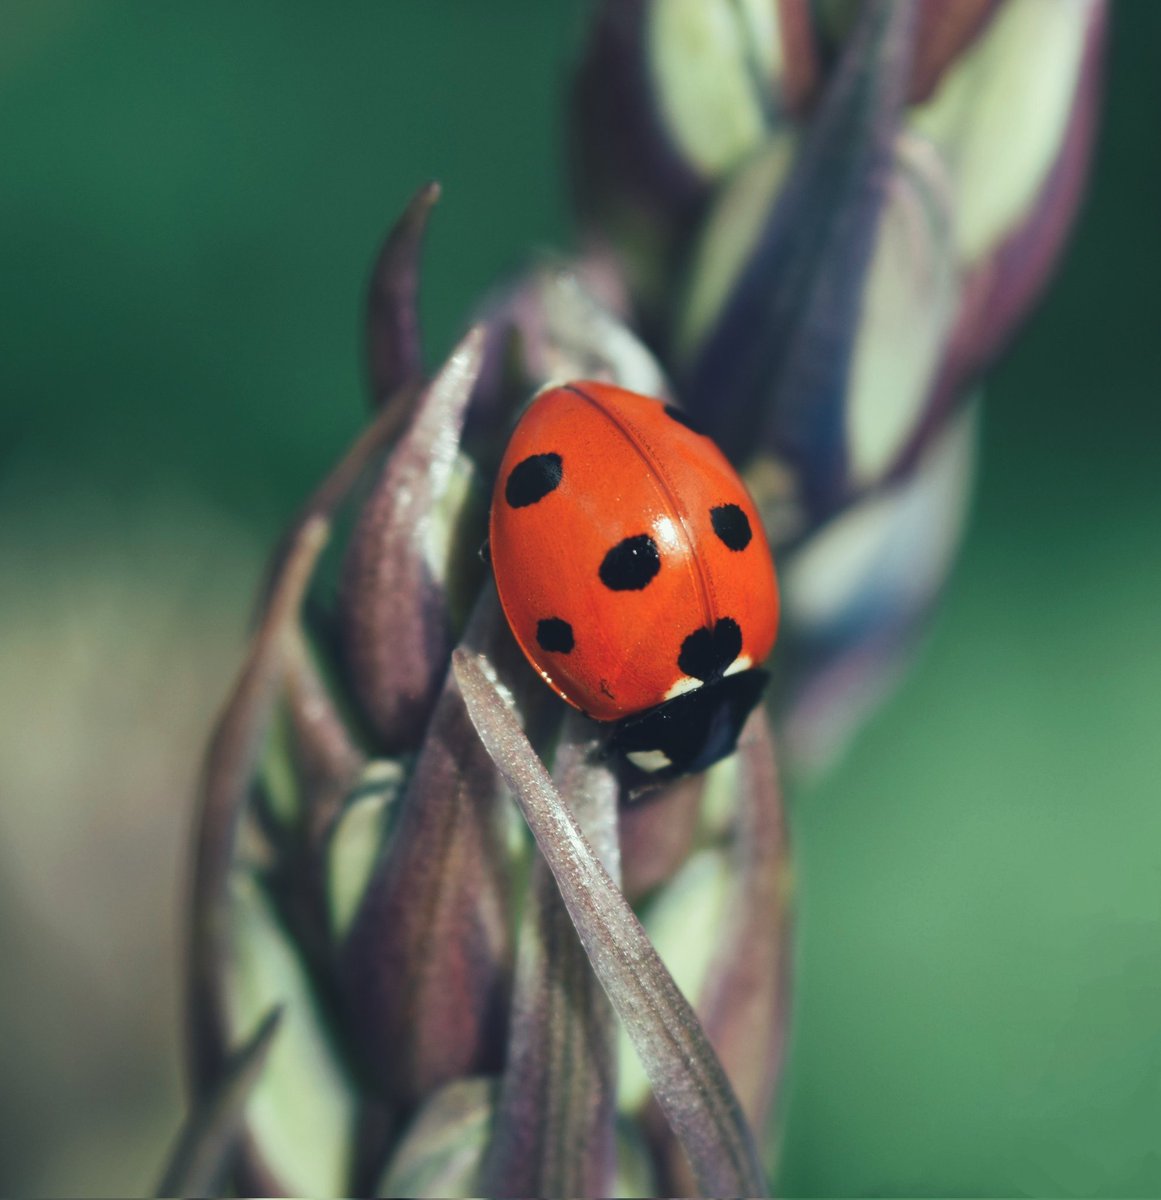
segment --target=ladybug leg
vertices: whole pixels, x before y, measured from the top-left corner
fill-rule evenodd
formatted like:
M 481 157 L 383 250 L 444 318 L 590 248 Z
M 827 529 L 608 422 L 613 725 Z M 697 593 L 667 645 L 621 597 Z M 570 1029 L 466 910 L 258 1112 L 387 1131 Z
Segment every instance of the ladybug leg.
M 618 757 L 620 753 L 616 740 L 616 731 L 615 726 L 612 731 L 598 741 L 592 752 L 595 761 L 604 763 Z M 608 728 L 606 724 L 601 722 L 595 722 L 599 725 L 603 725 Z
M 490 567 L 492 563 L 490 541 L 490 537 L 485 537 L 478 551 L 478 555 L 481 561 L 486 565 Z

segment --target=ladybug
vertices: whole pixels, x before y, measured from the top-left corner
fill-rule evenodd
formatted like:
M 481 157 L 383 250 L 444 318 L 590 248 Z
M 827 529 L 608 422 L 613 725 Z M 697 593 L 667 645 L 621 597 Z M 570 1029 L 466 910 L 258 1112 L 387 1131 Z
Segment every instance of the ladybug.
M 702 770 L 732 752 L 745 719 L 758 702 L 769 677 L 759 668 L 775 641 L 779 602 L 773 562 L 754 503 L 724 454 L 674 406 L 606 383 L 579 381 L 548 388 L 536 396 L 519 421 L 503 456 L 493 493 L 488 547 L 501 604 L 513 634 L 532 666 L 561 698 L 595 720 L 612 724 L 611 745 L 657 780 Z

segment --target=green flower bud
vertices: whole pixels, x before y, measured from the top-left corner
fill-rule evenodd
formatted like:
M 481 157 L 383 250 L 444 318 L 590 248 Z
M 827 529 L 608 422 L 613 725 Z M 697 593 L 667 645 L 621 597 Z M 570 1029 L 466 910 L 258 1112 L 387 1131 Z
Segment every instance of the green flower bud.
M 946 359 L 933 398 L 933 428 L 964 387 L 1004 347 L 1041 294 L 1062 253 L 1082 196 L 1095 133 L 1108 5 L 1102 0 L 1083 0 L 1063 5 L 1040 6 L 1033 1 L 1004 12 L 929 104 L 917 112 L 917 120 L 931 126 L 951 164 L 957 199 L 957 247 L 963 278 L 963 296 Z M 989 160 L 988 137 L 998 137 L 996 157 Z M 992 177 L 1001 168 L 1005 178 Z
M 720 193 L 707 217 L 693 252 L 688 284 L 674 321 L 673 350 L 679 362 L 688 362 L 719 317 L 757 247 L 770 214 L 783 189 L 799 145 L 799 138 L 789 129 L 773 136 L 742 166 Z
M 845 426 L 849 488 L 856 493 L 880 480 L 893 468 L 917 432 L 929 400 L 959 302 L 960 286 L 951 244 L 952 205 L 949 184 L 938 154 L 921 140 L 903 136 L 897 144 L 896 169 L 890 181 L 861 302 L 861 313 L 847 388 Z
M 893 468 L 921 425 L 957 310 L 960 285 L 951 241 L 952 201 L 947 175 L 935 149 L 914 136 L 899 137 L 857 311 L 843 400 L 840 449 L 843 475 L 828 482 L 831 505 L 881 479 Z M 724 188 L 694 253 L 689 288 L 679 314 L 675 343 L 678 355 L 687 362 L 693 359 L 749 268 L 793 164 L 798 139 L 787 133 L 771 140 Z M 767 420 L 774 447 L 792 443 L 775 410 Z M 785 459 L 789 471 L 808 478 L 818 465 L 813 457 Z
M 334 940 L 339 943 L 345 939 L 362 902 L 374 869 L 387 845 L 405 775 L 402 764 L 389 760 L 375 760 L 367 765 L 353 792 L 346 798 L 343 809 L 332 829 L 327 850 L 327 877 L 330 926 Z
M 821 770 L 842 750 L 860 721 L 890 690 L 909 657 L 914 641 L 946 580 L 965 528 L 974 475 L 978 406 L 967 406 L 926 446 L 912 473 L 859 501 L 783 558 L 781 578 L 785 624 L 794 638 L 778 669 L 778 699 L 786 747 L 798 769 Z
M 811 23 L 801 0 L 606 0 L 594 23 L 593 34 L 578 74 L 573 109 L 575 155 L 574 176 L 578 197 L 595 236 L 611 240 L 629 276 L 636 302 L 648 313 L 664 312 L 681 250 L 714 186 L 803 105 L 815 85 L 817 66 Z
M 476 1077 L 457 1080 L 433 1092 L 411 1123 L 395 1150 L 388 1168 L 382 1176 L 373 1193 L 379 1196 L 417 1197 L 430 1196 L 453 1197 L 479 1195 L 480 1167 L 493 1118 L 496 1089 L 495 1079 Z
M 1024 220 L 1036 201 L 1066 137 L 1087 40 L 1103 6 L 1098 0 L 1006 0 L 984 33 L 947 75 L 929 101 L 912 112 L 908 123 L 937 146 L 948 165 L 952 191 L 956 198 L 954 236 L 958 261 L 968 266 L 977 262 Z
M 727 174 L 764 140 L 782 112 L 786 112 L 794 82 L 786 77 L 788 70 L 802 70 L 798 62 L 790 61 L 783 23 L 793 19 L 786 4 L 759 0 L 664 0 L 647 5 L 645 34 L 648 66 L 658 111 L 676 149 L 691 169 L 710 182 Z
M 306 967 L 291 944 L 257 873 L 238 869 L 230 888 L 231 932 L 226 977 L 227 1024 L 231 1038 L 238 1043 L 249 1037 L 272 1007 L 283 1006 L 284 1018 L 247 1107 L 245 1125 L 259 1172 L 277 1181 L 282 1194 L 337 1195 L 345 1191 L 350 1175 L 358 1097 L 336 1051 Z
M 697 996 L 713 957 L 718 932 L 725 916 L 731 872 L 728 853 L 719 849 L 705 849 L 692 856 L 652 902 L 642 908 L 641 918 L 647 932 L 683 992 L 688 996 Z M 627 1112 L 638 1111 L 651 1096 L 648 1077 L 626 1032 L 622 1028 L 619 1055 L 621 1073 L 618 1088 L 618 1107 Z

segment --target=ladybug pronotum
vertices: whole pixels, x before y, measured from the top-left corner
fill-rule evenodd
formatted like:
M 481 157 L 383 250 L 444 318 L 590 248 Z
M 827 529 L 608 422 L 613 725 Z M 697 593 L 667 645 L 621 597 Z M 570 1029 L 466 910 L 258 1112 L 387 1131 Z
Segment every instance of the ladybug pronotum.
M 768 675 L 759 669 L 775 641 L 779 604 L 772 559 L 755 506 L 734 469 L 712 441 L 691 427 L 683 413 L 663 402 L 603 383 L 580 381 L 547 389 L 534 399 L 516 426 L 500 465 L 491 506 L 489 547 L 499 598 L 516 640 L 535 669 L 558 695 L 593 719 L 612 724 L 612 744 L 637 767 L 661 779 L 703 769 L 732 752 L 743 723 L 760 698 Z

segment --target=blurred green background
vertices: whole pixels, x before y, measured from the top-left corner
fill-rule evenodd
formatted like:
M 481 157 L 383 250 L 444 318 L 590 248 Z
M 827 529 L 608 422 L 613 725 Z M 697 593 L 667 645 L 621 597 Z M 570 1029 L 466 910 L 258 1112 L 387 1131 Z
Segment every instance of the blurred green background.
M 199 745 L 236 664 L 265 545 L 363 420 L 359 309 L 366 268 L 384 230 L 417 183 L 436 176 L 446 185 L 428 246 L 423 308 L 430 349 L 445 350 L 479 295 L 532 248 L 569 244 L 569 209 L 561 161 L 562 95 L 585 15 L 583 4 L 356 4 L 334 13 L 269 3 L 168 6 L 25 0 L 0 13 L 0 1064 L 0 1194 L 147 1192 L 180 1115 L 177 918 Z M 1107 106 L 1089 202 L 1054 293 L 989 383 L 978 496 L 971 534 L 918 666 L 828 779 L 793 797 L 800 907 L 796 1002 L 780 1186 L 785 1194 L 1161 1195 L 1161 486 L 1161 342 L 1157 322 L 1161 4 L 1123 0 L 1115 8 Z

